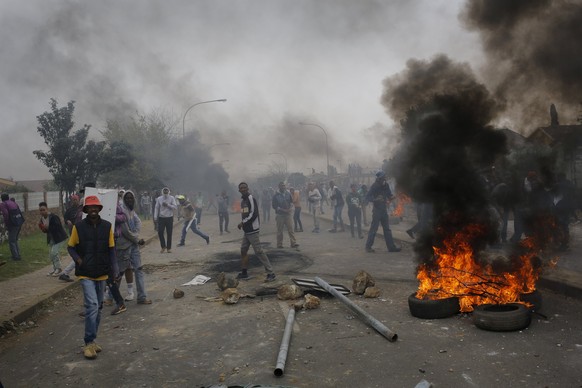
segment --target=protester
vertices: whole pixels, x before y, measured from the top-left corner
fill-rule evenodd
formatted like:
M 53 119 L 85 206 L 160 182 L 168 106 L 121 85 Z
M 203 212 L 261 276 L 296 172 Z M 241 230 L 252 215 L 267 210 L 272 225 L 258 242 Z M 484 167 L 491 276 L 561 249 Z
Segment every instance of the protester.
M 69 230 L 69 236 L 71 235 L 73 226 L 78 222 L 82 220 L 83 210 L 82 200 L 81 196 L 76 195 L 72 195 L 69 208 L 65 211 L 64 218 L 65 222 Z M 70 276 L 75 268 L 75 263 L 72 259 L 71 262 L 65 267 L 63 271 L 59 277 L 59 280 L 66 282 L 73 282 L 73 280 Z M 81 195 L 84 195 L 84 187 L 80 192 Z
M 167 252 L 171 254 L 174 213 L 177 209 L 176 199 L 172 195 L 171 197 L 169 188 L 165 187 L 162 190 L 162 195 L 156 199 L 155 204 L 154 219 L 157 224 L 157 229 L 161 247 L 161 253 Z
M 248 251 L 251 246 L 263 265 L 267 273 L 266 282 L 274 281 L 276 277 L 271 264 L 261 245 L 259 237 L 260 225 L 260 220 L 257 200 L 250 194 L 248 186 L 245 182 L 241 182 L 238 187 L 241 195 L 241 212 L 242 220 L 237 226 L 239 230 L 243 230 L 244 233 L 241 245 L 241 271 L 236 278 L 241 279 L 249 279 L 248 270 L 249 260 Z
M 18 261 L 22 260 L 19 247 L 18 239 L 22 225 L 24 222 L 24 218 L 17 203 L 15 201 L 11 201 L 7 193 L 2 193 L 0 197 L 1 198 L 0 209 L 2 213 L 5 226 L 8 231 L 8 239 L 11 255 L 13 260 Z
M 319 228 L 319 221 L 317 215 L 317 213 L 320 208 L 320 202 L 322 198 L 320 191 L 316 188 L 315 183 L 309 181 L 308 186 L 308 195 L 309 211 L 313 217 L 314 229 L 311 231 L 314 233 L 319 233 L 320 229 Z
M 272 199 L 272 206 L 276 213 L 277 239 L 277 248 L 283 248 L 283 229 L 286 228 L 290 239 L 290 247 L 298 247 L 292 225 L 291 215 L 293 210 L 292 199 L 290 192 L 286 190 L 286 186 L 284 182 L 280 182 L 278 185 L 279 190 L 274 195 Z
M 53 266 L 53 271 L 47 274 L 49 276 L 60 276 L 62 272 L 60 256 L 61 250 L 66 243 L 68 238 L 67 234 L 62 225 L 60 217 L 48 211 L 48 206 L 46 202 L 39 202 L 39 210 L 41 217 L 38 225 L 42 232 L 47 234 L 47 243 L 49 246 L 49 257 Z
M 339 232 L 344 232 L 345 228 L 343 220 L 342 215 L 343 208 L 345 204 L 342 192 L 335 184 L 334 181 L 330 181 L 329 184 L 328 196 L 330 200 L 333 213 L 333 228 L 328 231 L 334 233 L 338 231 L 337 227 L 339 222 L 340 228 Z
M 348 215 L 350 226 L 351 236 L 355 238 L 354 227 L 354 221 L 357 225 L 358 238 L 363 239 L 362 228 L 362 198 L 360 194 L 357 189 L 357 184 L 350 184 L 351 191 L 346 195 L 346 201 L 348 205 Z
M 300 190 L 295 190 L 292 186 L 289 190 L 291 194 L 292 198 L 292 202 L 294 207 L 293 222 L 294 220 L 294 232 L 303 232 L 303 229 L 301 219 L 301 212 L 302 208 L 301 205 L 301 201 Z
M 187 233 L 189 229 L 202 238 L 209 244 L 210 239 L 208 235 L 201 231 L 197 226 L 197 221 L 195 209 L 193 205 L 182 195 L 177 195 L 184 220 L 181 236 L 181 239 L 178 246 L 184 246 Z
M 368 234 L 368 238 L 366 244 L 366 252 L 374 252 L 373 245 L 376 233 L 380 224 L 382 225 L 385 242 L 387 247 L 390 252 L 398 252 L 402 249 L 395 245 L 389 225 L 389 220 L 387 208 L 387 203 L 394 198 L 388 184 L 387 183 L 384 171 L 379 171 L 376 175 L 376 180 L 372 185 L 367 195 L 368 201 L 373 203 L 372 216 L 372 220 Z
M 79 277 L 83 291 L 85 312 L 84 356 L 89 359 L 95 359 L 102 348 L 94 342 L 96 338 L 101 318 L 105 281 L 110 277 L 114 279 L 119 272 L 115 255 L 115 247 L 113 227 L 108 221 L 101 219 L 99 214 L 103 207 L 97 196 L 87 196 L 82 210 L 88 215 L 85 219 L 76 223 L 72 231 L 68 244 L 68 251 L 76 264 L 75 274 Z
M 147 296 L 145 289 L 145 283 L 143 269 L 139 247 L 144 245 L 145 241 L 139 237 L 141 230 L 141 221 L 135 209 L 135 196 L 133 192 L 129 190 L 125 192 L 122 199 L 121 208 L 126 217 L 126 222 L 122 223 L 121 234 L 118 238 L 116 244 L 116 249 L 120 274 L 129 271 L 133 272 L 134 277 L 137 290 L 137 304 L 150 304 L 153 302 Z M 112 313 L 114 316 L 115 310 Z
M 199 191 L 193 200 L 193 204 L 195 209 L 196 217 L 198 226 L 199 225 L 201 224 L 202 212 L 204 208 L 205 204 L 204 196 L 203 196 L 202 192 Z
M 230 233 L 228 229 L 229 221 L 229 197 L 226 193 L 226 191 L 222 191 L 221 196 L 217 195 L 216 200 L 218 206 L 219 226 L 221 236 L 223 232 Z
M 140 204 L 142 216 L 143 216 L 144 220 L 148 220 L 150 219 L 151 211 L 151 197 L 149 193 L 148 192 L 144 192 L 141 197 L 140 200 Z

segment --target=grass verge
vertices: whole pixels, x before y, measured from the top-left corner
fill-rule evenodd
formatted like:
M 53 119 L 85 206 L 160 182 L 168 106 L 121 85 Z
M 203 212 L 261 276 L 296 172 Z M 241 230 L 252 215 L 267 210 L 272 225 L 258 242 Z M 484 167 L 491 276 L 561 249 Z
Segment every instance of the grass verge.
M 0 266 L 0 282 L 32 272 L 52 264 L 49 258 L 49 247 L 46 241 L 46 234 L 39 232 L 26 237 L 19 238 L 19 246 L 22 258 L 21 262 L 12 260 L 9 246 L 7 241 L 0 245 L 0 262 L 5 261 L 5 265 Z M 64 247 L 61 253 L 63 268 L 68 264 L 68 256 L 66 252 L 66 247 Z

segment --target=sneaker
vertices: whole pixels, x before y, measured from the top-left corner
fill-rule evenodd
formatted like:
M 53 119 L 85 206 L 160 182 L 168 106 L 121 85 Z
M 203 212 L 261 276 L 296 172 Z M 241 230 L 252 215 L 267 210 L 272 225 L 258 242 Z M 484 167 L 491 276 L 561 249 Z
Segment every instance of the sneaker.
M 56 277 L 61 275 L 63 271 L 62 270 L 61 268 L 57 268 L 53 273 L 54 274 L 50 275 Z
M 242 272 L 238 274 L 236 278 L 239 279 L 248 279 L 249 277 L 248 273 L 244 273 L 244 275 Z
M 167 253 L 171 253 L 171 249 L 169 247 L 167 250 Z
M 401 248 L 399 247 L 392 247 L 394 248 L 390 248 L 389 251 L 390 252 L 400 252 L 401 250 Z
M 125 297 L 125 301 L 133 301 L 134 299 L 134 293 L 130 293 Z
M 162 248 L 160 252 L 161 253 L 163 253 L 167 250 L 164 248 Z
M 111 313 L 111 315 L 117 315 L 126 311 L 127 309 L 125 305 L 123 304 L 121 305 L 116 307 Z
M 146 298 L 147 299 L 142 299 L 137 301 L 137 304 L 148 305 L 152 304 L 152 301 L 151 300 Z
M 372 248 L 367 248 L 364 250 L 368 253 L 373 253 L 376 251 Z
M 107 306 L 112 306 L 113 304 L 113 299 L 105 299 L 103 302 L 104 305 Z
M 70 278 L 69 275 L 63 273 L 59 276 L 59 280 L 67 282 L 73 282 L 73 279 Z
M 275 273 L 269 273 L 269 275 L 268 273 L 265 281 L 267 282 L 271 282 L 275 280 L 276 280 L 276 276 Z
M 297 243 L 291 245 L 292 248 L 296 248 L 299 247 L 299 244 Z
M 94 359 L 97 357 L 97 353 L 93 345 L 93 343 L 89 343 L 91 344 L 86 344 L 83 349 L 84 357 L 88 359 Z
M 180 242 L 180 243 L 176 245 L 179 247 L 185 246 L 185 243 Z
M 54 274 L 56 270 L 54 270 L 46 274 L 46 276 L 53 276 L 53 274 Z

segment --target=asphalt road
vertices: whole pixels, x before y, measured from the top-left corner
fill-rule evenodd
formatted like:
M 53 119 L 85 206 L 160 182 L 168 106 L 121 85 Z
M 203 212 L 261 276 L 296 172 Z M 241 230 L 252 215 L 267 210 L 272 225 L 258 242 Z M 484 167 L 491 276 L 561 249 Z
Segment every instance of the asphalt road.
M 404 242 L 401 253 L 388 253 L 377 238 L 374 254 L 364 253 L 364 240 L 352 239 L 349 233 L 328 234 L 324 222 L 321 234 L 311 234 L 310 219 L 304 219 L 306 232 L 298 234 L 299 249 L 291 249 L 286 235 L 283 249 L 277 249 L 273 223 L 263 224 L 262 239 L 278 276 L 277 282 L 266 284 L 273 287 L 291 283 L 292 277 L 311 278 L 318 276 L 331 283 L 340 283 L 350 288 L 355 274 L 362 269 L 373 275 L 382 293 L 378 299 L 366 299 L 352 294 L 348 297 L 398 335 L 397 342 L 390 342 L 358 319 L 345 305 L 332 297 L 322 297 L 320 309 L 299 312 L 296 316 L 284 375 L 276 378 L 273 373 L 290 303 L 270 296 L 241 299 L 238 304 L 230 305 L 206 300 L 220 295 L 214 280 L 199 286 L 181 286 L 198 274 L 215 277 L 221 271 L 234 274 L 238 271 L 239 230 L 219 237 L 214 216 L 205 216 L 201 228 L 211 236 L 210 244 L 190 233 L 185 247 L 175 247 L 171 254 L 161 254 L 156 240 L 142 250 L 147 272 L 146 283 L 152 305 L 139 305 L 128 301 L 128 311 L 118 316 L 110 316 L 111 307 L 105 307 L 97 341 L 104 349 L 95 360 L 84 360 L 82 352 L 83 320 L 77 316 L 82 309 L 81 291 L 77 286 L 52 303 L 30 324 L 31 328 L 0 340 L 0 379 L 5 387 L 89 386 L 140 387 L 199 387 L 262 384 L 267 386 L 316 387 L 413 387 L 424 379 L 438 387 L 488 387 L 499 386 L 582 387 L 582 301 L 543 290 L 543 307 L 526 330 L 511 332 L 486 332 L 474 326 L 470 314 L 438 320 L 423 320 L 410 316 L 407 299 L 416 289 L 411 247 Z M 238 287 L 241 293 L 253 294 L 262 284 L 264 273 L 257 258 L 252 258 L 251 279 Z M 175 287 L 186 293 L 180 300 L 171 295 Z M 239 218 L 233 215 L 230 222 L 235 225 Z

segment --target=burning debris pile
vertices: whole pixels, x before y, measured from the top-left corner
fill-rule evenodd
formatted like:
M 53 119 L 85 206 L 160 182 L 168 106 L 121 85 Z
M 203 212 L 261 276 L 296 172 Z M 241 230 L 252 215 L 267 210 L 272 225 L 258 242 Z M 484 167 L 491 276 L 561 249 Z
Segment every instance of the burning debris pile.
M 462 312 L 472 311 L 474 306 L 487 303 L 500 304 L 520 301 L 520 295 L 532 292 L 541 271 L 541 261 L 538 256 L 549 240 L 548 233 L 531 233 L 509 252 L 499 251 L 492 257 L 488 248 L 499 246 L 499 216 L 492 203 L 491 192 L 484 172 L 507 152 L 505 135 L 489 125 L 500 106 L 484 85 L 478 82 L 467 65 L 454 63 L 442 54 L 429 62 L 410 60 L 405 71 L 385 81 L 385 92 L 382 100 L 390 115 L 402 122 L 402 144 L 392 163 L 392 172 L 402 190 L 410 195 L 415 202 L 429 205 L 432 210 L 432 227 L 425 227 L 419 234 L 414 247 L 418 262 L 417 275 L 420 285 L 416 296 L 420 299 L 442 299 L 459 296 Z M 536 230 L 551 230 L 551 218 L 543 219 L 538 216 L 535 220 L 545 226 Z

